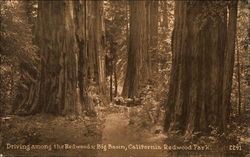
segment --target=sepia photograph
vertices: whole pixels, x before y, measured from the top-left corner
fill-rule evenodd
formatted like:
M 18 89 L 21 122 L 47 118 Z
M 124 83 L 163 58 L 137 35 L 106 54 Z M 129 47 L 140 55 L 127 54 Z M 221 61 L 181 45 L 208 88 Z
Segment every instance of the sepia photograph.
M 0 157 L 250 157 L 250 34 L 250 0 L 244 0 L 0 0 Z

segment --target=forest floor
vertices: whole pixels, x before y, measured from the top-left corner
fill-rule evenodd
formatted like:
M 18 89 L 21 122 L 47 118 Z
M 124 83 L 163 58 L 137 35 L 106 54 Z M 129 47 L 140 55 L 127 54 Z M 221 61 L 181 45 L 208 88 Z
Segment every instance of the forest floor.
M 138 127 L 138 111 L 141 106 L 129 107 L 112 104 L 108 106 L 102 106 L 96 107 L 97 117 L 55 116 L 47 114 L 39 114 L 32 116 L 9 116 L 2 119 L 0 137 L 1 146 L 0 153 L 6 156 L 67 156 L 71 157 L 75 156 L 84 157 L 164 157 L 168 156 L 173 157 L 181 157 L 185 156 L 194 157 L 202 156 L 207 157 L 225 157 L 224 153 L 215 153 L 190 152 L 189 155 L 181 153 L 177 154 L 170 154 L 165 151 L 156 149 L 140 149 L 139 146 L 149 146 L 152 148 L 157 148 L 157 146 L 163 146 L 166 135 L 162 134 L 162 126 L 153 127 L 143 126 Z M 226 155 L 227 157 L 232 155 Z
M 1 122 L 0 142 L 0 154 L 4 154 L 6 156 L 70 156 L 93 157 L 109 157 L 128 156 L 153 157 L 158 150 L 147 151 L 143 150 L 128 150 L 128 145 L 145 144 L 154 142 L 154 145 L 161 141 L 154 137 L 149 134 L 146 135 L 145 132 L 137 132 L 129 123 L 130 109 L 127 107 L 115 105 L 103 107 L 97 107 L 97 117 L 55 116 L 48 114 L 39 114 L 31 116 L 22 116 L 10 115 L 3 118 Z M 81 146 L 81 148 L 76 148 L 77 146 Z
M 4 155 L 10 155 L 30 156 L 34 155 L 39 156 L 55 156 L 53 155 L 62 156 L 95 156 L 96 152 L 95 150 L 84 149 L 74 149 L 74 145 L 94 145 L 100 141 L 101 137 L 101 122 L 96 118 L 92 118 L 86 117 L 83 119 L 71 117 L 61 117 L 49 115 L 36 115 L 32 116 L 23 117 L 17 116 L 10 116 L 11 119 L 6 122 L 2 128 L 4 128 L 3 133 L 3 146 L 2 150 Z M 7 149 L 8 144 L 15 145 L 19 145 L 19 148 L 13 148 Z M 36 148 L 32 148 L 31 145 L 36 145 Z M 64 148 L 60 147 L 63 146 Z

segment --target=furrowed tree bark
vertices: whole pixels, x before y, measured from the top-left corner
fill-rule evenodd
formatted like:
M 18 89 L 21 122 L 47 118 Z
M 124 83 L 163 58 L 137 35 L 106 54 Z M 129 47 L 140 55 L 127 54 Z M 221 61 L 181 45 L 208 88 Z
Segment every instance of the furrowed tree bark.
M 106 87 L 105 64 L 104 59 L 105 55 L 104 42 L 105 42 L 102 5 L 103 2 L 83 1 L 85 0 L 68 1 L 64 0 L 62 1 L 38 1 L 38 12 L 36 32 L 36 37 L 37 43 L 40 49 L 41 63 L 41 75 L 37 74 L 38 79 L 31 79 L 33 84 L 28 85 L 28 94 L 24 95 L 20 107 L 21 110 L 28 110 L 28 114 L 33 113 L 42 112 L 58 114 L 81 114 L 84 110 L 91 115 L 95 114 L 93 101 L 88 88 L 96 84 L 100 94 L 104 94 Z
M 146 37 L 147 39 L 146 28 L 146 10 L 145 1 L 129 1 L 130 9 L 130 34 L 129 41 L 128 60 L 127 69 L 123 90 L 122 95 L 126 97 L 132 98 L 137 95 L 141 84 L 143 84 L 147 79 L 149 75 L 148 67 L 147 62 L 147 56 L 148 58 L 147 50 Z
M 158 42 L 158 17 L 159 13 L 158 11 L 159 1 L 154 0 L 152 1 L 148 1 L 147 4 L 147 13 L 146 11 L 147 17 L 147 44 L 148 48 L 146 64 L 147 64 L 148 68 L 149 75 L 150 75 L 152 70 L 151 63 L 151 57 L 155 52 L 156 54 L 156 50 Z
M 222 115 L 223 120 L 222 121 L 221 126 L 225 131 L 226 127 L 226 126 L 229 120 L 230 113 L 231 107 L 230 99 L 232 88 L 233 69 L 234 65 L 235 57 L 235 46 L 237 27 L 237 9 L 238 1 L 230 1 L 230 4 L 228 5 L 229 13 L 228 31 L 227 40 L 227 47 L 225 57 L 224 71 L 224 75 L 223 80 L 224 80 L 223 89 L 223 107 L 224 109 Z
M 89 70 L 90 78 L 91 79 L 92 79 L 97 86 L 98 90 L 98 94 L 100 95 L 101 99 L 104 104 L 108 104 L 108 93 L 105 91 L 109 91 L 106 83 L 105 60 L 106 51 L 105 46 L 106 39 L 105 35 L 105 31 L 103 15 L 103 2 L 101 1 L 87 1 L 87 12 L 88 16 L 87 23 L 87 31 L 88 29 L 87 36 L 88 41 L 87 44 L 87 48 L 89 59 L 93 61 L 91 62 Z
M 41 59 L 41 64 L 42 68 L 41 71 L 40 94 L 40 105 L 38 110 L 48 113 L 61 114 L 75 114 L 79 112 L 78 107 L 79 103 L 77 101 L 77 82 L 78 78 L 77 69 L 77 48 L 75 35 L 74 14 L 74 6 L 73 1 L 39 1 L 38 30 L 38 44 L 40 49 Z
M 241 115 L 241 107 L 242 109 L 241 104 L 241 71 L 240 58 L 240 54 L 238 45 L 238 41 L 236 41 L 237 47 L 236 53 L 237 55 L 237 76 L 238 90 L 238 114 Z M 237 37 L 236 40 L 238 40 Z
M 92 63 L 89 68 L 89 72 L 91 76 L 91 77 L 97 84 L 99 88 L 99 92 L 104 95 L 106 94 L 105 92 L 107 88 L 106 86 L 105 65 L 105 50 L 104 46 L 105 40 L 104 25 L 103 16 L 102 11 L 103 13 L 103 2 L 99 1 L 87 1 L 87 12 L 88 16 L 87 23 L 87 30 L 88 28 L 87 36 L 88 40 L 87 45 L 87 49 L 90 61 L 90 63 Z
M 87 112 L 88 114 L 93 115 L 95 114 L 93 100 L 90 98 L 89 87 L 97 85 L 98 90 L 100 95 L 105 95 L 106 87 L 105 64 L 105 50 L 104 46 L 105 38 L 104 33 L 103 12 L 102 8 L 104 3 L 99 1 L 94 1 L 76 0 L 75 3 L 75 12 L 76 38 L 79 51 L 78 78 L 79 82 L 80 100 L 81 104 L 84 104 L 83 107 Z
M 228 33 L 228 40 L 227 37 L 227 3 L 223 2 L 195 1 L 176 1 L 175 18 L 172 47 L 173 51 L 172 69 L 170 81 L 170 87 L 166 104 L 166 108 L 165 131 L 176 131 L 189 136 L 195 131 L 209 131 L 210 126 L 216 127 L 222 130 L 226 128 L 228 113 L 228 103 L 224 103 L 230 101 L 230 95 L 226 89 L 231 85 L 230 79 L 232 75 L 231 57 L 230 59 L 231 54 L 227 50 L 234 47 L 233 42 L 228 48 L 226 46 L 231 38 L 230 42 L 234 41 L 233 34 Z M 229 30 L 230 28 L 230 21 L 229 23 Z
M 237 56 L 237 77 L 238 91 L 238 114 L 241 115 L 241 68 L 240 61 L 239 56 L 240 58 L 239 50 L 237 47 L 237 54 L 236 52 Z
M 158 40 L 158 9 L 159 1 L 152 0 L 154 1 L 149 1 L 147 13 L 148 14 L 147 21 L 147 25 L 148 41 L 149 41 L 148 45 L 151 53 L 155 53 L 155 50 L 157 46 Z
M 88 40 L 87 35 L 88 30 L 87 29 L 87 20 L 88 16 L 87 11 L 87 1 L 81 0 L 77 0 L 75 1 L 74 2 L 74 6 L 75 26 L 76 28 L 75 35 L 77 43 L 78 51 L 78 78 L 79 98 L 79 103 L 82 105 L 79 105 L 79 110 L 85 111 L 89 115 L 95 115 L 94 106 L 93 102 L 90 98 L 88 94 L 88 90 L 90 82 L 89 80 L 90 76 L 89 77 L 88 69 L 92 60 L 89 59 L 87 45 Z

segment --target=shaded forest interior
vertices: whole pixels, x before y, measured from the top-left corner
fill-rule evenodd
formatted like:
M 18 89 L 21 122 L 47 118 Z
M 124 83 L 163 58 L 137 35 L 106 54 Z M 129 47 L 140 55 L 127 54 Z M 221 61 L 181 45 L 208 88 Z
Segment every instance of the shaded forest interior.
M 1 151 L 5 150 L 5 143 L 38 143 L 45 139 L 37 130 L 36 122 L 45 127 L 51 128 L 50 123 L 57 126 L 58 131 L 65 129 L 68 134 L 78 134 L 80 139 L 84 136 L 94 137 L 96 140 L 82 139 L 85 143 L 101 141 L 102 129 L 112 124 L 103 122 L 108 119 L 113 122 L 114 113 L 122 113 L 126 120 L 114 120 L 114 123 L 127 122 L 135 134 L 139 134 L 146 138 L 145 131 L 149 132 L 151 137 L 161 136 L 164 143 L 188 143 L 207 144 L 216 147 L 232 144 L 242 146 L 240 155 L 249 153 L 250 137 L 250 120 L 250 88 L 249 13 L 250 3 L 246 1 L 163 1 L 150 0 L 126 1 L 103 1 L 79 0 L 37 1 L 1 1 L 0 30 L 0 106 L 1 128 L 0 139 Z M 70 137 L 58 136 L 63 142 L 70 141 Z M 84 135 L 80 131 L 80 124 L 86 126 Z M 49 130 L 43 130 L 48 134 Z M 45 137 L 51 140 L 53 137 Z M 12 134 L 18 135 L 13 138 Z

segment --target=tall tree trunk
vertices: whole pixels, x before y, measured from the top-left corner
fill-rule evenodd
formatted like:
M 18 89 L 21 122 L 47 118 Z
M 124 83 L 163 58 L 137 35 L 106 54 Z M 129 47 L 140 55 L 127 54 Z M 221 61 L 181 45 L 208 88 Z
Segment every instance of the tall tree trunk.
M 235 58 L 235 42 L 237 27 L 237 9 L 238 1 L 231 1 L 228 7 L 229 9 L 229 17 L 228 28 L 227 43 L 227 47 L 225 55 L 225 59 L 223 81 L 224 79 L 223 90 L 223 107 L 224 109 L 222 113 L 223 116 L 222 117 L 223 119 L 221 125 L 225 131 L 225 129 L 229 119 L 231 107 L 230 99 L 232 88 L 232 84 L 233 70 Z
M 148 52 L 145 54 L 147 54 L 146 63 L 148 67 L 149 76 L 151 73 L 152 68 L 151 65 L 151 57 L 155 52 L 156 54 L 156 50 L 158 42 L 158 9 L 159 1 L 154 0 L 152 1 L 148 1 L 147 4 L 147 13 L 146 11 L 147 17 L 147 40 Z
M 237 59 L 237 76 L 238 92 L 238 114 L 241 115 L 241 107 L 242 109 L 241 104 L 241 72 L 240 57 L 240 53 L 239 51 L 238 40 L 236 36 L 236 42 L 237 48 L 236 46 L 237 51 L 236 49 Z
M 225 87 L 227 85 L 231 87 L 231 83 L 225 81 L 232 77 L 232 73 L 227 73 L 226 70 L 231 71 L 233 67 L 228 62 L 228 57 L 224 58 L 227 48 L 226 49 L 227 39 L 227 7 L 225 2 L 195 1 L 176 1 L 175 18 L 172 49 L 173 49 L 173 63 L 170 82 L 170 88 L 166 105 L 166 109 L 165 130 L 179 130 L 188 136 L 194 131 L 208 131 L 208 127 L 211 125 L 221 129 L 225 128 L 228 110 L 225 102 L 230 102 L 230 97 L 225 97 L 226 92 Z M 228 38 L 233 39 L 233 35 L 229 34 Z M 234 46 L 232 43 L 232 49 Z
M 20 109 L 24 108 L 29 110 L 30 113 L 42 112 L 62 114 L 81 114 L 83 110 L 92 115 L 94 111 L 93 101 L 90 97 L 88 89 L 93 79 L 98 86 L 100 93 L 105 93 L 105 66 L 104 61 L 105 53 L 104 44 L 105 40 L 104 35 L 104 29 L 102 13 L 102 2 L 95 2 L 82 0 L 70 1 L 63 0 L 61 1 L 38 1 L 38 17 L 36 30 L 37 38 L 37 43 L 40 49 L 41 63 L 41 75 L 39 81 L 34 80 L 35 83 L 28 87 L 28 95 L 21 104 Z
M 113 99 L 113 58 L 111 58 L 110 61 L 110 101 L 114 100 Z
M 137 95 L 138 90 L 141 84 L 145 82 L 147 80 L 149 73 L 147 64 L 145 64 L 147 60 L 147 50 L 146 37 L 147 39 L 146 30 L 146 10 L 145 1 L 129 1 L 130 7 L 130 32 L 129 45 L 128 56 L 127 71 L 123 89 L 123 91 L 122 95 L 126 97 L 132 98 Z
M 88 44 L 87 31 L 88 33 L 87 26 L 87 21 L 88 16 L 87 9 L 87 1 L 81 0 L 76 0 L 75 2 L 74 0 L 74 5 L 75 25 L 76 29 L 75 34 L 78 50 L 78 79 L 79 97 L 79 101 L 81 105 L 79 105 L 79 109 L 77 109 L 81 111 L 85 110 L 86 111 L 88 115 L 95 115 L 94 106 L 93 102 L 90 98 L 88 94 L 88 90 L 90 82 L 89 81 L 90 75 L 89 77 L 88 69 L 93 61 L 89 58 L 87 46 Z
M 88 28 L 87 36 L 88 40 L 87 45 L 88 56 L 89 54 L 91 62 L 92 63 L 89 68 L 89 70 L 91 77 L 98 85 L 100 94 L 105 94 L 106 88 L 105 64 L 105 49 L 104 45 L 105 41 L 104 25 L 103 16 L 102 11 L 103 13 L 103 2 L 99 1 L 87 1 L 87 12 L 88 16 L 87 23 L 87 30 Z
M 77 48 L 75 36 L 74 13 L 74 6 L 73 1 L 63 0 L 65 1 L 39 1 L 38 30 L 38 37 L 39 39 L 38 44 L 40 48 L 41 58 L 41 64 L 42 68 L 41 72 L 40 93 L 40 106 L 37 108 L 41 111 L 49 113 L 66 114 L 74 114 L 78 112 L 77 107 L 79 104 L 77 101 L 77 82 L 78 78 L 77 69 Z
M 98 1 L 94 1 L 76 0 L 75 3 L 75 12 L 76 38 L 79 51 L 78 72 L 80 99 L 81 104 L 85 104 L 83 108 L 87 111 L 87 113 L 91 115 L 95 114 L 93 101 L 89 97 L 89 87 L 95 82 L 98 88 L 100 94 L 105 94 L 106 85 L 105 66 L 105 62 L 104 35 L 104 30 L 102 8 L 103 2 Z
M 241 115 L 241 69 L 240 60 L 239 56 L 240 58 L 239 50 L 237 47 L 237 54 L 236 52 L 237 56 L 237 77 L 238 91 L 238 114 Z
M 148 25 L 147 29 L 149 45 L 148 45 L 151 51 L 152 52 L 154 53 L 157 46 L 158 40 L 158 7 L 159 1 L 158 1 L 152 0 L 154 1 L 149 1 L 148 9 L 147 14 L 148 14 L 147 23 Z
M 114 86 L 115 90 L 114 93 L 114 97 L 117 97 L 118 93 L 118 87 L 117 72 L 117 67 L 116 69 L 117 59 L 116 53 L 115 51 L 114 62 L 113 66 L 114 76 L 114 84 L 115 88 Z

